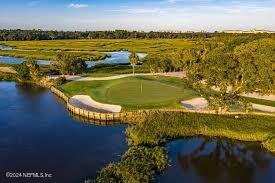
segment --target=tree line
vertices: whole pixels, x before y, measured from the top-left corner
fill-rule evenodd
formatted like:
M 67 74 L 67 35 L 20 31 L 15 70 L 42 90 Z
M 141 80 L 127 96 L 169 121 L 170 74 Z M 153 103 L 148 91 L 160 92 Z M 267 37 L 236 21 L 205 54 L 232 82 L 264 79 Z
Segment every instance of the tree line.
M 0 41 L 14 41 L 37 40 L 52 40 L 75 39 L 181 39 L 188 38 L 192 39 L 197 38 L 206 38 L 221 37 L 225 37 L 236 36 L 236 34 L 215 33 L 203 32 L 189 32 L 185 33 L 181 32 L 158 32 L 150 31 L 152 32 L 134 31 L 119 30 L 111 31 L 84 31 L 86 32 L 80 31 L 54 31 L 32 30 L 23 30 L 19 29 L 15 30 L 10 30 L 4 29 L 0 31 Z M 265 37 L 270 36 L 269 34 L 258 34 Z
M 232 40 L 231 44 L 202 44 L 192 48 L 181 49 L 181 50 L 168 54 L 155 54 L 149 55 L 145 58 L 144 65 L 148 67 L 151 72 L 160 72 L 183 71 L 186 75 L 185 82 L 187 86 L 194 89 L 207 99 L 211 108 L 221 111 L 228 110 L 233 106 L 237 106 L 243 109 L 247 110 L 251 109 L 251 104 L 239 96 L 243 93 L 251 93 L 270 94 L 275 92 L 275 39 L 266 38 L 264 39 L 258 39 L 251 41 L 244 41 L 240 42 L 238 39 Z

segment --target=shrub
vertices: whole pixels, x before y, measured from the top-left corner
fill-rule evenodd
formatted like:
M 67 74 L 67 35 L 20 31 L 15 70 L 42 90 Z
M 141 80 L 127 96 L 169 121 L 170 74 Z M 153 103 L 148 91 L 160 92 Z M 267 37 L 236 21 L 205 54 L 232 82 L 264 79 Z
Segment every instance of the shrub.
M 128 150 L 122 157 L 121 161 L 116 164 L 109 164 L 106 168 L 102 169 L 100 173 L 95 182 L 99 183 L 103 183 L 110 182 L 108 183 L 116 182 L 129 183 L 127 182 L 136 183 L 146 183 L 151 182 L 155 173 L 159 173 L 165 169 L 168 163 L 168 160 L 165 149 L 162 147 L 153 147 L 135 146 L 131 146 Z
M 65 77 L 61 76 L 60 76 L 56 78 L 55 83 L 58 87 L 59 86 L 65 83 L 67 82 L 65 81 L 67 81 Z

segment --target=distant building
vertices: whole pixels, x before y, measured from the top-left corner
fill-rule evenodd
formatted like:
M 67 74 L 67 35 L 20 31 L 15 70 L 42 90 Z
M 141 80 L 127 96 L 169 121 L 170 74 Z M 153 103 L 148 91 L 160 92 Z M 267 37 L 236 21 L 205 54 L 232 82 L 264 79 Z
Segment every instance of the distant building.
M 227 33 L 232 33 L 239 34 L 243 34 L 250 33 L 248 34 L 256 33 L 254 34 L 261 33 L 269 33 L 270 34 L 275 33 L 275 31 L 265 30 L 260 30 L 254 29 L 250 31 L 236 30 L 226 30 L 222 32 Z

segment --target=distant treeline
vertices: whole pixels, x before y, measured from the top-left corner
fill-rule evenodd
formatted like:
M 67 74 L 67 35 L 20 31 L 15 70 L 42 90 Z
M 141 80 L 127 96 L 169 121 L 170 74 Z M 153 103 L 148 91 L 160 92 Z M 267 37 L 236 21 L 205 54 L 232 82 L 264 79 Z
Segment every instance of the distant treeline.
M 35 40 L 51 40 L 74 39 L 146 39 L 144 38 L 151 39 L 157 39 L 155 38 L 164 39 L 172 39 L 195 38 L 206 38 L 219 37 L 230 36 L 230 34 L 220 33 L 214 32 L 216 33 L 198 32 L 183 33 L 177 32 L 179 33 L 173 32 L 152 32 L 154 31 L 149 32 L 129 31 L 124 30 L 106 31 L 87 31 L 83 32 L 79 31 L 54 31 L 32 30 L 23 30 L 19 29 L 15 30 L 7 30 L 3 29 L 5 30 L 0 30 L 0 41 L 12 41 Z

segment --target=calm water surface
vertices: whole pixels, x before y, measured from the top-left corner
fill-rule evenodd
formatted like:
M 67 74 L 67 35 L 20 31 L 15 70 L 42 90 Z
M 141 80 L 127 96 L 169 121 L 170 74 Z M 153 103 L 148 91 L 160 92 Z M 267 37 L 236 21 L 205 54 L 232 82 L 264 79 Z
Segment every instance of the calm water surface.
M 90 67 L 91 67 L 97 64 L 102 63 L 106 64 L 121 63 L 130 63 L 129 61 L 129 57 L 131 53 L 132 52 L 124 51 L 119 51 L 115 52 L 106 52 L 106 53 L 111 55 L 112 56 L 103 60 L 93 61 L 88 61 L 86 62 L 89 68 Z M 136 54 L 140 57 L 138 58 L 143 58 L 147 56 L 147 54 L 145 53 L 138 53 Z
M 112 161 L 118 161 L 120 157 L 127 149 L 127 144 L 125 138 L 125 126 L 110 126 L 105 127 L 82 123 L 78 122 L 69 116 L 63 103 L 50 92 L 50 91 L 29 85 L 17 85 L 12 82 L 0 82 L 0 178 L 0 182 L 52 182 L 82 182 L 86 179 L 91 177 L 95 178 L 98 171 Z M 49 180 L 45 181 L 29 179 L 25 180 L 19 179 L 9 179 L 5 178 L 5 172 L 37 172 L 50 173 L 54 177 Z
M 171 166 L 161 175 L 157 177 L 156 182 L 167 183 L 179 183 L 183 182 L 190 183 L 275 183 L 275 157 L 261 148 L 259 144 L 251 143 L 235 142 L 223 139 L 212 139 L 201 137 L 197 138 L 190 138 L 182 139 L 171 142 L 166 145 L 169 157 L 171 160 Z
M 103 60 L 93 61 L 86 61 L 88 67 L 96 66 L 94 65 L 101 63 L 107 64 L 118 63 L 129 63 L 129 59 L 128 58 L 131 53 L 126 51 L 120 51 L 116 52 L 106 52 L 106 53 L 111 55 L 112 56 Z M 0 56 L 0 63 L 19 64 L 27 60 L 24 58 L 20 58 L 4 56 Z M 41 65 L 51 65 L 52 63 L 52 61 L 44 60 L 36 60 L 37 63 Z M 148 54 L 143 53 L 138 53 L 139 58 L 143 58 Z
M 20 58 L 5 56 L 0 56 L 0 63 L 16 64 L 20 64 L 26 61 L 26 59 L 24 58 Z M 45 60 L 36 60 L 37 64 L 42 65 L 51 65 L 52 63 L 51 61 Z

